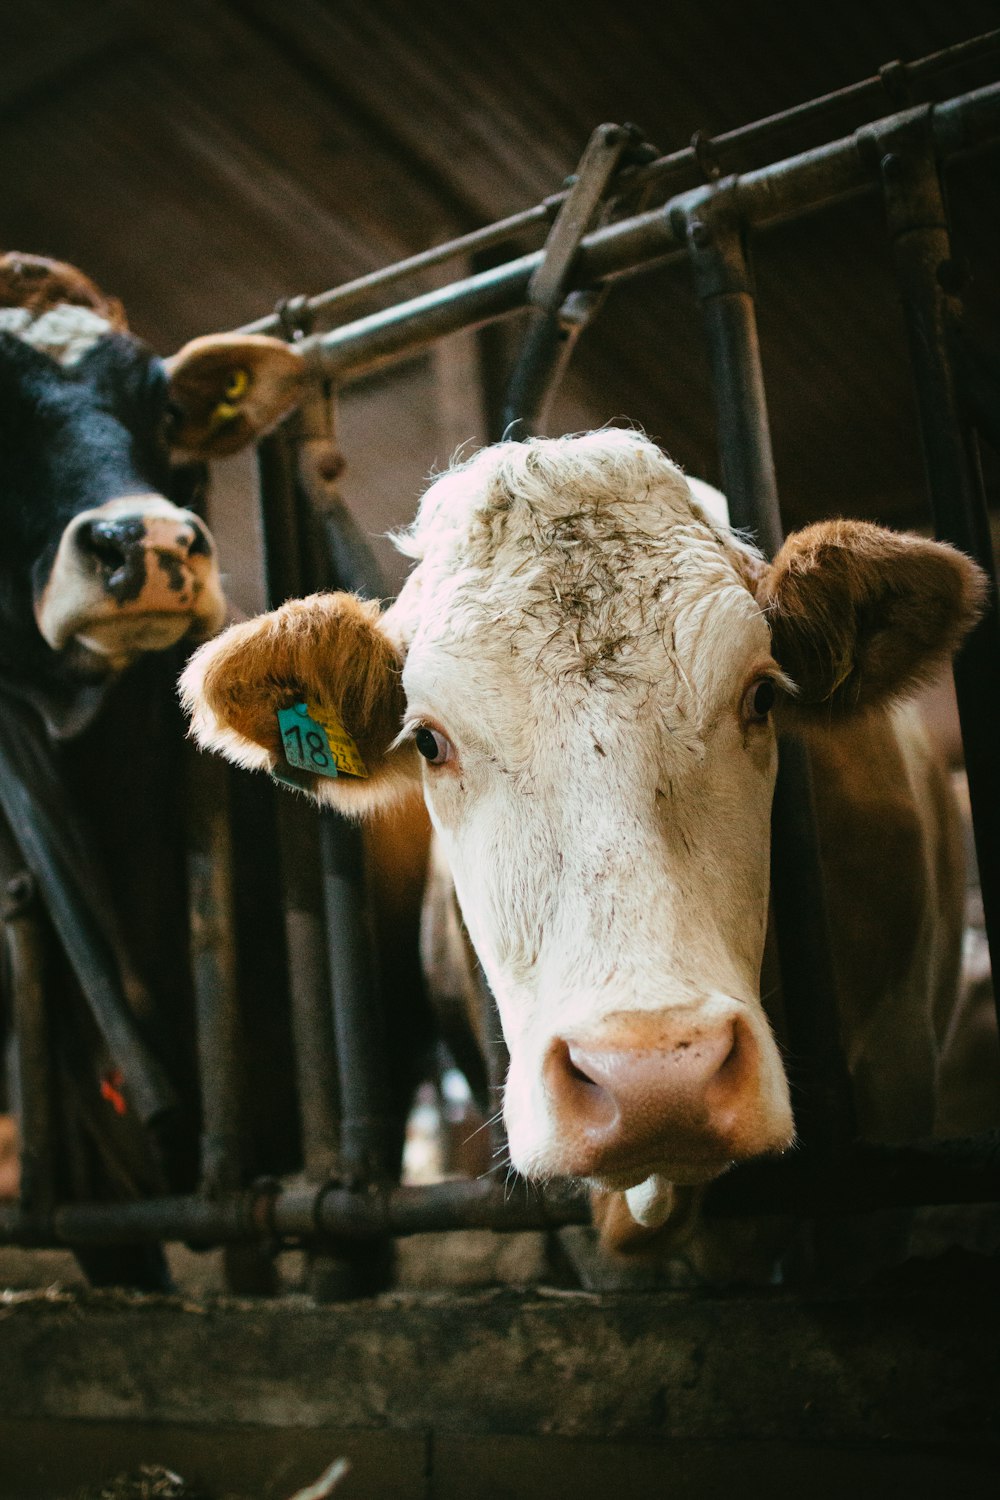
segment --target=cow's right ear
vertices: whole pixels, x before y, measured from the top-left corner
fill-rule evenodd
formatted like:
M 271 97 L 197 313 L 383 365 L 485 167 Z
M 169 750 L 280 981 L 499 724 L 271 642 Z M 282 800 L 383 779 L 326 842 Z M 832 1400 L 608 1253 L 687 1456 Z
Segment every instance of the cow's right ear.
M 396 746 L 405 708 L 399 653 L 381 628 L 379 606 L 347 593 L 326 593 L 290 601 L 268 614 L 234 625 L 198 649 L 187 665 L 180 682 L 182 700 L 191 718 L 191 732 L 199 744 L 245 767 L 266 770 L 293 782 L 315 799 L 356 817 L 420 788 L 419 758 L 411 742 Z M 289 768 L 278 713 L 305 702 L 316 719 L 332 721 L 342 729 L 356 750 L 367 776 L 311 774 L 307 744 L 304 767 Z
M 229 456 L 267 432 L 300 401 L 304 377 L 303 359 L 295 349 L 282 340 L 260 335 L 218 334 L 196 338 L 164 362 L 176 424 L 171 440 L 178 449 L 203 459 Z

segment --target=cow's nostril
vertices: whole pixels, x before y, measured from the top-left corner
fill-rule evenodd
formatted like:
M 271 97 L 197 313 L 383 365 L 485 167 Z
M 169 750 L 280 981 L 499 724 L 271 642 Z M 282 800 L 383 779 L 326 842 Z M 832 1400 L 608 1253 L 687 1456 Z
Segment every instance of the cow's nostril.
M 212 545 L 205 530 L 199 525 L 194 525 L 192 539 L 186 543 L 187 557 L 212 557 Z M 179 535 L 179 543 L 183 540 Z
M 121 535 L 121 528 L 112 523 L 102 522 L 89 522 L 79 527 L 76 536 L 76 544 L 79 550 L 95 559 L 102 567 L 109 571 L 115 571 L 124 565 L 128 549 L 133 539 Z
M 592 1088 L 599 1088 L 600 1086 L 585 1070 L 580 1067 L 573 1057 L 572 1050 L 568 1048 L 565 1063 L 566 1072 L 570 1078 Z
M 556 1109 L 573 1117 L 587 1130 L 603 1132 L 613 1127 L 619 1112 L 617 1103 L 612 1092 L 574 1057 L 573 1046 L 562 1038 L 557 1038 L 550 1050 L 546 1065 L 546 1078 Z

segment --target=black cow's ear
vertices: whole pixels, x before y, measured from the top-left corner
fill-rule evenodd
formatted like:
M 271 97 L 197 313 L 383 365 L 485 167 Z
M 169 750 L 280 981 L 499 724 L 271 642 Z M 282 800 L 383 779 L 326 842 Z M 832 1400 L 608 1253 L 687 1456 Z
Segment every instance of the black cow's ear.
M 172 438 L 175 447 L 200 457 L 228 456 L 262 435 L 299 402 L 303 381 L 303 363 L 299 354 L 284 341 L 260 335 L 219 334 L 196 338 L 164 362 L 170 382 L 170 400 L 177 416 Z
M 862 522 L 840 521 L 819 523 L 791 535 L 757 583 L 756 596 L 770 625 L 775 659 L 799 689 L 790 705 L 791 717 L 829 722 L 838 716 L 868 710 L 912 692 L 952 655 L 981 613 L 988 588 L 985 574 L 973 561 L 950 546 Z

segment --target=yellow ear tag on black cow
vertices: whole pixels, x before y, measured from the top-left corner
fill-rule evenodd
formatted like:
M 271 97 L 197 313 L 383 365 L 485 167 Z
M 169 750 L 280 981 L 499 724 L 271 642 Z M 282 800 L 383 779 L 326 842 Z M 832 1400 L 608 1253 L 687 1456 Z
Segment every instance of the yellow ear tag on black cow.
M 225 390 L 225 399 L 217 404 L 211 413 L 210 425 L 214 429 L 232 420 L 238 413 L 240 404 L 250 385 L 250 376 L 247 370 L 240 368 L 232 371 Z
M 278 711 L 277 716 L 285 758 L 292 774 L 275 771 L 277 778 L 296 786 L 301 784 L 301 773 L 329 777 L 345 776 L 367 778 L 368 772 L 355 743 L 334 711 L 309 701 L 304 701 Z

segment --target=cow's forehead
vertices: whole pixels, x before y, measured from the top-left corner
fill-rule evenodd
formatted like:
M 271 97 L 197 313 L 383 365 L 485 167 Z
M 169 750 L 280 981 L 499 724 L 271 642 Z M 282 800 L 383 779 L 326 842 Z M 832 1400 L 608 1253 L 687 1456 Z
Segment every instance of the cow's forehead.
M 767 656 L 769 633 L 745 579 L 746 552 L 695 505 L 682 475 L 655 447 L 630 433 L 602 433 L 584 438 L 499 445 L 439 481 L 427 494 L 410 541 L 420 560 L 399 605 L 409 615 L 407 689 L 440 701 L 442 711 L 472 696 L 484 709 L 505 699 L 536 723 L 566 710 L 597 720 L 678 714 L 692 730 L 712 712 L 713 702 L 751 660 Z

